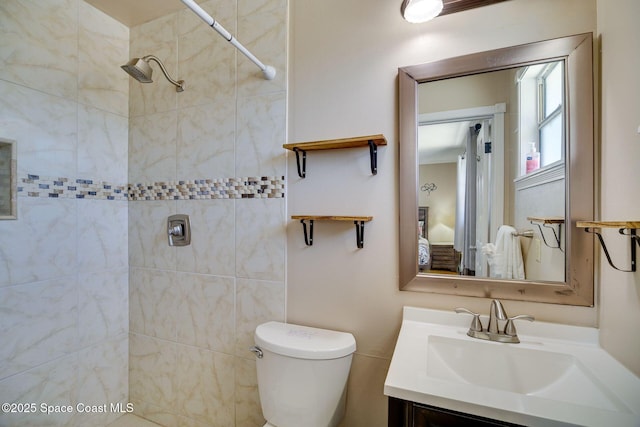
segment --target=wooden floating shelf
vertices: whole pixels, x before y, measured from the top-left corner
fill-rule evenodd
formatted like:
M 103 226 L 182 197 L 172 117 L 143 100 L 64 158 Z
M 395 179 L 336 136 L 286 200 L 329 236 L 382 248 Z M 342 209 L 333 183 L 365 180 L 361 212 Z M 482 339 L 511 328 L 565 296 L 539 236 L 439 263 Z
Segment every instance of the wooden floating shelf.
M 374 218 L 371 216 L 330 216 L 308 215 L 293 215 L 290 219 L 299 220 L 313 220 L 344 221 L 358 221 L 369 222 Z
M 372 220 L 373 216 L 340 216 L 318 215 L 292 215 L 291 219 L 296 220 L 300 220 L 303 226 L 304 238 L 307 246 L 312 246 L 313 242 L 313 227 L 314 221 L 353 221 L 356 227 L 356 242 L 358 248 L 363 248 L 364 242 L 364 223 Z M 307 220 L 309 223 L 309 229 L 307 229 Z
M 640 221 L 577 221 L 577 228 L 607 228 L 636 229 L 640 229 Z
M 379 134 L 380 135 L 365 136 L 350 138 L 327 140 L 319 141 L 283 144 L 283 148 L 290 150 L 297 148 L 307 151 L 329 150 L 350 148 L 365 147 L 369 146 L 369 141 L 373 141 L 376 146 L 388 145 L 386 139 L 383 135 Z
M 561 240 L 562 232 L 562 226 L 565 222 L 565 219 L 562 217 L 535 217 L 527 217 L 531 224 L 537 225 L 541 236 L 545 245 L 550 248 L 554 249 L 558 249 L 563 252 L 562 245 L 562 238 Z M 549 229 L 553 232 L 553 236 L 555 240 L 555 244 L 553 245 L 549 244 L 546 239 L 545 234 L 543 231 L 542 227 Z M 556 232 L 555 226 L 557 226 L 558 231 Z
M 364 147 L 369 147 L 371 164 L 371 171 L 373 175 L 377 174 L 377 147 L 387 145 L 386 138 L 381 134 L 376 135 L 339 139 L 305 142 L 283 144 L 283 148 L 296 152 L 296 156 L 298 175 L 302 178 L 306 178 L 306 151 L 312 151 L 329 150 Z M 302 159 L 299 157 L 302 152 Z
M 637 235 L 637 230 L 640 229 L 640 221 L 578 221 L 576 225 L 579 228 L 584 228 L 586 232 L 592 233 L 597 236 L 605 254 L 607 260 L 611 267 L 619 271 L 626 272 L 635 272 L 637 268 L 637 257 L 636 242 L 640 247 L 640 236 Z M 619 230 L 619 234 L 630 237 L 630 249 L 631 265 L 630 269 L 622 269 L 613 264 L 602 234 L 594 229 L 600 229 L 603 228 L 616 228 Z
M 527 217 L 527 221 L 528 220 L 534 223 L 549 224 L 564 224 L 565 220 L 563 217 Z

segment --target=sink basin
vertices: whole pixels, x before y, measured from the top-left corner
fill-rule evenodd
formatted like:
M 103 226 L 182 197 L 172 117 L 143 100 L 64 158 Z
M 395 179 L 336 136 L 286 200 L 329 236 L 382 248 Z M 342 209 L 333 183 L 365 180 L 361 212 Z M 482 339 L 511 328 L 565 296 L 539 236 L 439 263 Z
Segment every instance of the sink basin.
M 543 397 L 576 404 L 597 407 L 610 410 L 624 410 L 625 406 L 613 395 L 607 392 L 607 388 L 591 375 L 577 358 L 569 354 L 525 348 L 512 345 L 481 341 L 464 340 L 430 335 L 427 353 L 427 375 L 432 377 L 464 384 L 470 384 L 522 394 Z
M 640 379 L 614 359 L 598 345 L 598 329 L 539 322 L 518 324 L 520 344 L 506 344 L 472 338 L 466 335 L 470 320 L 452 312 L 404 307 L 402 326 L 385 383 L 385 394 L 397 398 L 527 426 L 561 426 L 574 425 L 599 427 L 603 425 L 640 427 Z

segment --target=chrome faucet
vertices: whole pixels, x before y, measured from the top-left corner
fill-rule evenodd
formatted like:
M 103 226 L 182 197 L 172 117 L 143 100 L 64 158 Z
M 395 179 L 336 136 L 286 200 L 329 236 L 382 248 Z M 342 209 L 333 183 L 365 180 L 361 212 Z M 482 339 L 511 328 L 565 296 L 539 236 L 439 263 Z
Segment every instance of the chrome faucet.
M 470 337 L 504 343 L 520 343 L 513 320 L 519 319 L 533 321 L 535 317 L 528 315 L 519 315 L 509 318 L 502 304 L 499 300 L 495 299 L 491 302 L 489 317 L 489 321 L 487 329 L 483 328 L 480 318 L 480 314 L 471 311 L 465 308 L 456 308 L 454 312 L 471 314 L 473 318 L 471 325 L 467 333 Z M 499 322 L 504 322 L 504 327 L 501 332 Z
M 489 315 L 489 323 L 487 329 L 488 332 L 494 334 L 499 334 L 499 329 L 498 320 L 503 321 L 509 320 L 502 303 L 498 300 L 494 298 L 491 303 Z

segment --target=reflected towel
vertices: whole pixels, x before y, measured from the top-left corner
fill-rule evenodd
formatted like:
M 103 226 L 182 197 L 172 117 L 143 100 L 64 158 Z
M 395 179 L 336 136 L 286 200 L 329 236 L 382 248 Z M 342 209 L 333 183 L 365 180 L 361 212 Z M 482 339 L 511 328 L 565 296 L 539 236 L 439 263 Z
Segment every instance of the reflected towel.
M 525 280 L 523 259 L 519 240 L 516 229 L 507 225 L 503 225 L 498 230 L 495 244 L 489 243 L 483 247 L 483 251 L 487 256 L 491 268 L 490 276 L 496 278 Z

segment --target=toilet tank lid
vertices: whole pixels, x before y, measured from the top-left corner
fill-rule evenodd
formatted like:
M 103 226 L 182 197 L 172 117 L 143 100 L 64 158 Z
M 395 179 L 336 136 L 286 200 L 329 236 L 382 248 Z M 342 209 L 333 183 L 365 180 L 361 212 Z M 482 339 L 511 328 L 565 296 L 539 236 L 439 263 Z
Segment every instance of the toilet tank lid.
M 259 325 L 255 331 L 255 344 L 262 348 L 281 355 L 304 359 L 333 359 L 342 357 L 352 354 L 356 349 L 356 342 L 352 334 L 348 333 L 272 321 Z

